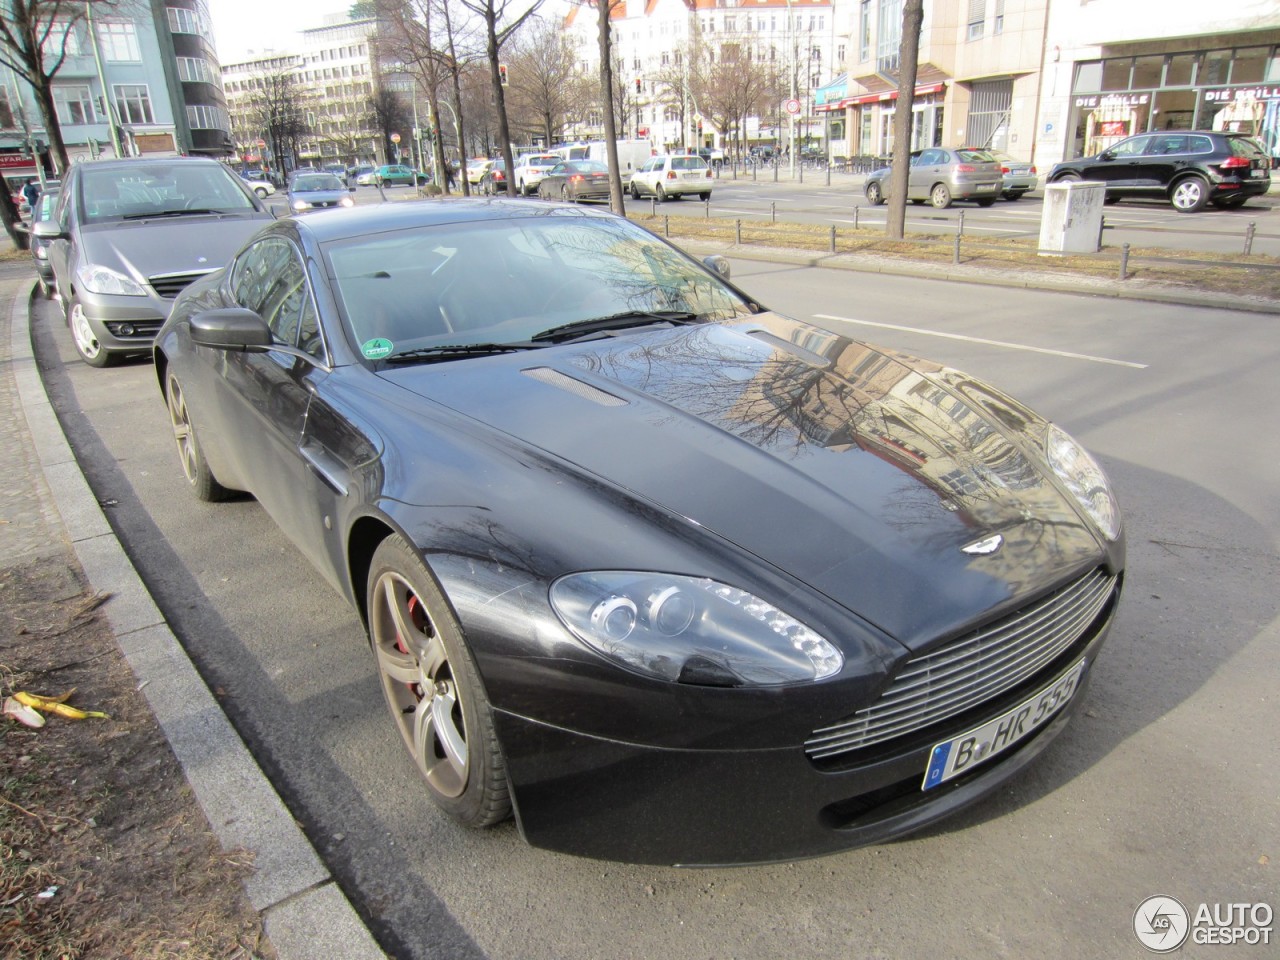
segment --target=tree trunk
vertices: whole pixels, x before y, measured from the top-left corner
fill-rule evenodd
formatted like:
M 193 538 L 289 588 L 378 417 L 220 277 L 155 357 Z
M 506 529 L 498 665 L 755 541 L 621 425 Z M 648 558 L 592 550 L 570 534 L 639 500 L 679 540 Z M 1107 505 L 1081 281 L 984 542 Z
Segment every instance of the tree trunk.
M 614 4 L 613 0 L 601 0 L 597 3 L 599 15 L 599 39 L 601 102 L 609 107 L 604 112 L 605 135 L 610 181 L 610 206 L 612 211 L 620 216 L 625 216 L 625 206 L 617 147 L 617 127 L 613 113 L 614 91 L 610 36 L 610 15 Z
M 912 130 L 914 91 L 916 83 L 919 41 L 923 18 L 923 0 L 904 0 L 900 49 L 900 73 L 894 125 L 894 147 L 890 178 L 889 201 L 886 223 L 886 233 L 892 239 L 900 240 L 904 237 Z
M 505 104 L 505 94 L 499 69 L 499 47 L 496 34 L 496 15 L 491 4 L 485 17 L 487 32 L 487 51 L 489 62 L 492 87 L 499 128 L 500 147 L 507 174 L 506 181 L 506 190 L 509 196 L 515 196 L 515 182 L 511 174 L 514 170 L 514 158 L 512 154 L 508 119 Z
M 464 196 L 470 196 L 470 185 L 466 176 L 467 154 L 465 140 L 462 101 L 458 63 L 451 17 L 448 2 L 443 2 L 442 6 L 444 13 L 447 36 L 450 54 L 450 71 L 452 79 L 455 128 L 458 140 L 460 185 Z
M 64 177 L 70 166 L 65 143 L 57 116 L 50 83 L 46 81 L 34 89 L 35 97 L 40 110 L 48 138 L 48 149 L 57 169 L 55 176 Z M 110 113 L 108 113 L 108 122 L 110 122 Z
M 7 186 L 0 193 L 0 221 L 17 250 L 29 250 L 29 235 L 24 231 L 18 229 L 19 215 Z

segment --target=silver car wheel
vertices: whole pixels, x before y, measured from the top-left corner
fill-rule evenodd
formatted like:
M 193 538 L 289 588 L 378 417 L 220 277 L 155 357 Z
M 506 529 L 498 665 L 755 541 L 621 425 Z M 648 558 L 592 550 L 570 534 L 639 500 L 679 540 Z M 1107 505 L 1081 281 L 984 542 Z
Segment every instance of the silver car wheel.
M 79 301 L 73 299 L 69 307 L 68 321 L 76 348 L 84 361 L 93 366 L 106 366 L 110 356 L 102 347 Z

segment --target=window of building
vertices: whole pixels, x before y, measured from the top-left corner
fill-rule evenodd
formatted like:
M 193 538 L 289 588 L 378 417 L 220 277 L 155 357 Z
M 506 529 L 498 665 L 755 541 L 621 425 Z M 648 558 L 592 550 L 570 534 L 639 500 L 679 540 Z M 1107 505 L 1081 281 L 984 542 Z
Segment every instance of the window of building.
M 52 89 L 55 111 L 60 123 L 69 125 L 97 123 L 97 116 L 88 85 L 71 85 L 55 84 Z
M 1238 48 L 1231 68 L 1230 81 L 1233 84 L 1263 83 L 1265 79 L 1270 58 L 1271 48 L 1267 47 Z
M 189 105 L 185 108 L 189 126 L 193 129 L 214 130 L 230 130 L 225 113 L 219 108 L 209 105 Z
M 51 25 L 49 32 L 42 47 L 43 54 L 46 60 L 55 59 L 62 54 L 65 41 L 65 50 L 66 56 L 78 56 L 82 53 L 79 35 L 72 23 L 63 21 L 54 21 Z
M 880 0 L 877 28 L 877 67 L 879 71 L 887 73 L 896 73 L 899 63 L 902 17 L 902 0 Z
M 195 11 L 186 8 L 176 7 L 167 7 L 166 12 L 171 33 L 199 34 L 203 32 L 199 16 Z
M 1191 86 L 1194 82 L 1195 67 L 1199 58 L 1197 54 L 1172 55 L 1168 59 L 1164 82 L 1164 86 Z
M 859 56 L 859 62 L 865 62 L 870 59 L 871 41 L 871 0 L 861 0 L 859 14 L 858 42 Z
M 1130 58 L 1102 61 L 1102 83 L 1101 90 L 1106 91 L 1121 91 L 1129 89 L 1130 77 L 1132 62 Z
M 121 122 L 129 124 L 151 124 L 155 122 L 148 87 L 144 84 L 118 84 L 113 87 L 115 104 Z
M 14 128 L 14 113 L 10 101 L 10 92 L 7 86 L 0 86 L 0 129 L 10 129 Z
M 1134 62 L 1131 83 L 1131 89 L 1152 89 L 1160 86 L 1164 61 L 1162 56 L 1137 57 Z
M 1209 52 L 1205 55 L 1200 74 L 1197 82 L 1206 85 L 1227 84 L 1232 51 L 1228 50 L 1216 50 Z
M 985 8 L 986 0 L 969 0 L 967 21 L 968 27 L 967 37 L 970 41 L 979 39 L 984 35 L 985 19 Z
M 1005 0 L 995 0 L 995 4 L 993 20 L 993 35 L 998 35 L 1003 33 Z
M 176 57 L 179 79 L 185 82 L 213 82 L 213 73 L 207 61 L 201 58 Z
M 136 62 L 141 60 L 135 25 L 131 22 L 108 22 L 100 22 L 97 26 L 100 48 L 103 56 L 107 61 L 128 62 Z

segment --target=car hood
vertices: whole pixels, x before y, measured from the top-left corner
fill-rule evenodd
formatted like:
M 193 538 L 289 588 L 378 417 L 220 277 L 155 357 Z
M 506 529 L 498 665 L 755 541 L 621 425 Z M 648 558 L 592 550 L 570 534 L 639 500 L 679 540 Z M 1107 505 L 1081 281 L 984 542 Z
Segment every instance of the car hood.
M 388 379 L 658 504 L 801 580 L 913 648 L 978 621 L 991 611 L 1061 582 L 1102 557 L 1100 542 L 1045 472 L 1036 437 L 1045 424 L 991 390 L 946 368 L 907 359 L 774 314 L 733 325 L 709 324 L 608 338 L 536 352 L 384 371 Z M 963 550 L 998 533 L 1004 539 L 1001 548 L 984 556 Z
M 158 219 L 98 224 L 83 227 L 80 232 L 81 261 L 103 265 L 124 273 L 141 282 L 158 275 L 207 272 L 224 265 L 257 230 L 272 219 L 268 213 L 218 216 L 197 215 Z

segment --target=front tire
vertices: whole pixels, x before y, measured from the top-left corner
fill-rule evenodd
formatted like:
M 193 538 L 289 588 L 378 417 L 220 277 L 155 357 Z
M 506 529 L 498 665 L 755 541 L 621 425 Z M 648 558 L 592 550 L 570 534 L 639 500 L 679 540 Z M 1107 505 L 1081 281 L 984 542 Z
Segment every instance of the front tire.
M 875 182 L 867 184 L 864 192 L 867 200 L 871 205 L 881 205 L 884 201 L 884 196 L 880 185 Z
M 661 183 L 655 184 L 655 194 L 656 200 L 660 203 L 667 202 L 668 197 Z
M 508 818 L 511 808 L 505 769 L 493 725 L 492 712 L 471 653 L 444 594 L 417 555 L 402 537 L 392 534 L 374 552 L 368 579 L 368 617 L 370 642 L 378 667 L 383 695 L 395 723 L 423 777 L 432 800 L 452 819 L 471 828 L 487 827 Z
M 268 191 L 262 188 L 258 188 L 254 190 L 254 191 L 258 198 L 264 200 L 269 196 Z
M 113 364 L 118 358 L 102 346 L 88 319 L 78 298 L 73 298 L 69 303 L 66 316 L 68 325 L 71 331 L 74 344 L 82 360 L 89 365 L 100 369 Z
M 1170 200 L 1176 211 L 1183 213 L 1192 213 L 1197 212 L 1205 206 L 1209 198 L 1209 188 L 1207 183 L 1198 177 L 1192 176 L 1184 179 L 1176 183 L 1170 191 Z
M 205 458 L 189 416 L 184 393 L 175 375 L 171 371 L 166 378 L 165 395 L 174 437 L 183 471 L 194 495 L 199 501 L 216 502 L 227 499 L 231 492 L 217 481 Z
M 630 193 L 633 200 L 639 201 L 641 198 L 641 194 L 637 185 L 633 182 L 630 187 Z
M 952 197 L 949 189 L 945 184 L 939 183 L 932 188 L 930 195 L 930 201 L 933 207 L 937 209 L 946 209 L 951 205 Z

